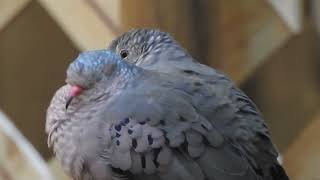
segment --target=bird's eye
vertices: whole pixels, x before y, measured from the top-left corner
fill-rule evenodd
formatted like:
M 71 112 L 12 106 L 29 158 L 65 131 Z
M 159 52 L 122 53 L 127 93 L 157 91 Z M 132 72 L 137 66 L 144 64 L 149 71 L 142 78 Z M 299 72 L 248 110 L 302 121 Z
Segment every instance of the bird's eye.
M 124 60 L 129 54 L 130 53 L 126 50 L 122 50 L 120 51 L 120 55 Z

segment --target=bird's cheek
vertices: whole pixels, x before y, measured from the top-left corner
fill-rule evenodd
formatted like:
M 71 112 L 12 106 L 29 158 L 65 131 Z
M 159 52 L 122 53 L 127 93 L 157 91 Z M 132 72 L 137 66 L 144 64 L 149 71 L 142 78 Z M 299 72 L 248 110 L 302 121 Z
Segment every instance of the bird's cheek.
M 103 70 L 103 74 L 106 76 L 108 76 L 112 75 L 113 71 L 114 73 L 115 65 L 106 65 Z M 100 76 L 98 76 L 98 78 L 103 78 Z

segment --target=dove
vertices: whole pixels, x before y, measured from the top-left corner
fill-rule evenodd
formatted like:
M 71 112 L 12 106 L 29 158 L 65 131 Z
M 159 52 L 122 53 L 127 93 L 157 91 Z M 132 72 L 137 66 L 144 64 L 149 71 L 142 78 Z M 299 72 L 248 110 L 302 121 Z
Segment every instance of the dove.
M 168 34 L 155 30 L 134 30 L 120 37 L 111 43 L 108 49 L 83 52 L 70 64 L 67 70 L 66 84 L 56 91 L 47 110 L 46 123 L 46 132 L 48 136 L 48 145 L 53 148 L 55 155 L 65 172 L 75 180 L 115 180 L 119 179 L 192 180 L 283 180 L 288 179 L 285 172 L 276 159 L 278 154 L 271 141 L 269 132 L 260 113 L 250 99 L 237 88 L 233 84 L 226 76 L 213 69 L 199 63 L 189 55 Z

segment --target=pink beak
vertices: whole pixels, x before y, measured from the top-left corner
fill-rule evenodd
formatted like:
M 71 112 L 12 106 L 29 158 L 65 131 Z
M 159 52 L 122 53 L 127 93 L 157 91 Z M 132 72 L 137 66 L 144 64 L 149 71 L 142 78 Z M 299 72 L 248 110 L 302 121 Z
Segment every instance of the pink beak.
M 83 89 L 83 88 L 77 85 L 73 85 L 70 90 L 68 96 L 68 98 L 66 102 L 66 108 L 67 110 L 69 106 L 74 97 L 76 97 L 80 95 L 82 93 Z

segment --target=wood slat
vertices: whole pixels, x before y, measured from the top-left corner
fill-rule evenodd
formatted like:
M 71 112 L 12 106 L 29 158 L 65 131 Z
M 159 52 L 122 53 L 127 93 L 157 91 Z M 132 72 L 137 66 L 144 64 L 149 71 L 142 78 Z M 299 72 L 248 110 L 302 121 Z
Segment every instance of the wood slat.
M 284 1 L 274 0 L 267 0 L 267 2 L 271 4 L 280 17 L 282 18 L 284 22 L 293 33 L 299 33 L 302 29 L 303 10 L 302 12 L 303 5 L 304 0 L 288 0 Z
M 268 58 L 264 65 L 258 68 L 256 72 L 242 88 L 245 90 L 256 103 L 263 113 L 271 132 L 273 138 L 273 142 L 277 144 L 277 146 L 281 152 L 285 152 L 290 144 L 295 141 L 295 139 L 306 125 L 311 122 L 314 115 L 319 109 L 320 104 L 319 67 L 319 51 L 317 47 L 319 46 L 319 39 L 312 25 L 306 24 L 302 33 L 289 41 L 285 46 Z
M 45 162 L 34 148 L 22 134 L 18 130 L 12 123 L 4 113 L 0 111 L 0 165 L 0 179 L 16 180 L 21 179 L 39 179 L 54 180 Z
M 11 20 L 27 5 L 31 0 L 1 0 L 0 3 L 0 10 L 1 14 L 0 19 L 0 32 L 10 21 Z
M 245 0 L 241 1 L 233 0 L 227 1 L 221 0 L 216 5 L 219 11 L 216 23 L 211 25 L 216 29 L 215 36 L 209 36 L 212 37 L 211 41 L 216 41 L 217 44 L 214 47 L 218 46 L 218 55 L 211 53 L 208 59 L 208 64 L 217 67 L 228 74 L 239 84 L 249 77 L 251 73 L 271 55 L 278 49 L 284 45 L 294 34 L 278 15 L 270 4 L 260 0 Z M 218 60 L 213 61 L 214 58 L 218 58 Z
M 47 157 L 53 153 L 47 148 L 47 138 L 44 129 L 45 112 L 49 102 L 53 94 L 57 88 L 64 84 L 65 75 L 65 71 L 69 63 L 77 56 L 79 52 L 74 45 L 62 30 L 39 4 L 37 1 L 32 1 L 9 26 L 0 33 L 0 107 L 13 119 L 15 124 L 34 146 L 40 151 L 43 156 Z
M 101 9 L 110 19 L 114 24 L 116 26 L 119 28 L 121 27 L 121 24 L 120 17 L 122 9 L 120 8 L 121 6 L 119 2 L 118 1 L 120 0 L 87 0 L 87 2 L 90 1 L 95 2 Z
M 63 171 L 61 166 L 57 160 L 56 158 L 53 158 L 48 161 L 48 165 L 53 175 L 56 180 L 72 180 L 69 176 L 68 177 L 64 171 Z
M 320 112 L 309 125 L 302 131 L 300 135 L 295 141 L 289 148 L 284 157 L 284 164 L 286 167 L 288 173 L 292 179 L 297 180 L 316 180 L 320 178 L 320 174 L 319 170 L 320 164 L 320 145 L 319 141 L 320 133 L 319 128 L 320 130 Z
M 83 0 L 73 1 L 55 0 L 57 1 L 47 0 L 38 0 L 41 4 L 56 21 L 76 45 L 80 50 L 86 50 L 100 48 L 104 48 L 115 36 L 114 28 L 110 28 L 108 24 L 107 20 L 103 19 L 102 16 L 106 16 L 110 15 L 110 21 L 120 22 L 120 19 L 117 14 L 118 11 L 112 10 L 119 7 L 120 1 L 110 0 L 103 9 L 97 11 L 90 3 L 96 3 L 95 1 Z M 101 1 L 99 1 L 99 4 L 94 6 L 100 8 Z M 109 14 L 104 14 L 105 11 Z
M 318 33 L 320 34 L 320 1 L 318 0 L 310 0 L 309 6 L 310 4 L 311 17 L 316 28 Z

